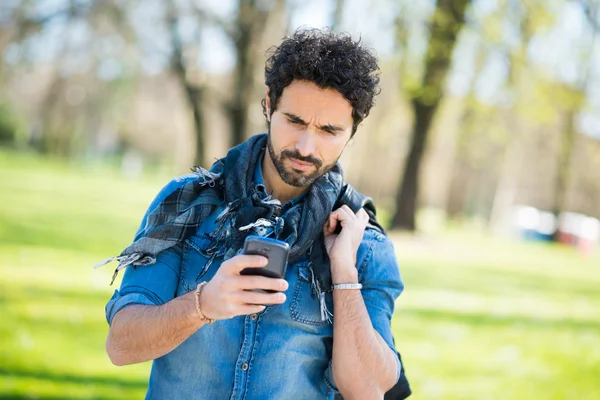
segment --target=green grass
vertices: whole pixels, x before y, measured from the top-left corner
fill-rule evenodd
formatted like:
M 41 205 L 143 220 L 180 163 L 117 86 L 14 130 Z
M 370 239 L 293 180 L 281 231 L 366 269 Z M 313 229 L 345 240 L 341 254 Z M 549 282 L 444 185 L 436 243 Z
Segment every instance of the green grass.
M 403 356 L 416 399 L 600 399 L 600 258 L 597 253 L 587 258 L 567 248 L 494 239 L 474 232 L 450 231 L 428 239 L 393 235 L 406 289 L 398 301 L 393 323 L 397 344 Z M 118 368 L 111 365 L 103 350 L 107 329 L 103 309 L 114 288 L 107 286 L 113 269 L 91 270 L 94 263 L 121 250 L 132 238 L 146 206 L 169 177 L 159 176 L 129 182 L 113 170 L 78 170 L 58 162 L 0 151 L 0 399 L 38 398 L 45 399 L 110 399 L 143 398 L 150 364 Z
M 586 258 L 572 250 L 556 246 L 509 242 L 473 235 L 463 235 L 455 233 L 437 240 L 420 240 L 398 239 L 396 248 L 407 289 L 398 302 L 393 324 L 398 345 L 404 355 L 409 375 L 418 394 L 415 398 L 497 399 L 600 399 L 600 258 Z

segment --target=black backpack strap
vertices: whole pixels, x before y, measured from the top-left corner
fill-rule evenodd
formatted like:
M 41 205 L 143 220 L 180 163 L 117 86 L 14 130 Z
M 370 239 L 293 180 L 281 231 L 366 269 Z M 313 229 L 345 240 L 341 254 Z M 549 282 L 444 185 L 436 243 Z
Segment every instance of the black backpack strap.
M 363 207 L 369 216 L 369 220 L 368 227 L 372 228 L 386 235 L 386 231 L 379 223 L 376 218 L 376 209 L 372 198 L 364 195 L 357 191 L 349 184 L 345 184 L 333 208 L 335 210 L 343 205 L 346 205 L 355 213 Z M 394 387 L 387 392 L 384 397 L 385 400 L 401 400 L 405 399 L 412 394 L 405 372 L 404 364 L 399 353 L 398 354 L 401 366 L 400 378 Z M 342 229 L 339 224 L 335 232 L 338 233 Z M 340 394 L 336 394 L 335 399 L 343 399 Z
M 411 388 L 406 376 L 404 365 L 400 353 L 397 351 L 400 362 L 401 368 L 400 376 L 398 381 L 389 391 L 384 394 L 384 400 L 404 400 L 412 394 Z
M 379 223 L 376 218 L 376 208 L 372 198 L 364 195 L 357 191 L 349 184 L 345 184 L 342 188 L 342 190 L 333 208 L 335 210 L 343 205 L 347 205 L 354 213 L 358 212 L 363 207 L 369 216 L 369 221 L 368 226 L 379 231 L 386 236 L 386 231 Z M 338 234 L 341 227 L 339 224 L 336 232 Z

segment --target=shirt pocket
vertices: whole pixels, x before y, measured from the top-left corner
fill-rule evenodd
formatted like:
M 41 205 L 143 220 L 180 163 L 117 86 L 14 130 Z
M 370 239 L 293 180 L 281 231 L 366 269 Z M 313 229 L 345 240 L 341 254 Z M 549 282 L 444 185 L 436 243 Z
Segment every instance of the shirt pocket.
M 210 256 L 207 252 L 211 245 L 211 239 L 205 236 L 193 236 L 185 240 L 182 259 L 180 281 L 178 287 L 178 295 L 184 294 L 196 289 L 198 283 L 212 279 L 218 268 L 220 258 Z
M 307 262 L 296 266 L 298 276 L 296 281 L 292 300 L 290 304 L 290 313 L 292 320 L 305 324 L 316 326 L 323 326 L 331 324 L 327 319 L 323 320 L 321 310 L 321 306 L 319 296 L 313 289 L 312 282 L 312 272 Z M 325 292 L 325 303 L 329 312 L 333 314 L 333 301 L 331 292 Z

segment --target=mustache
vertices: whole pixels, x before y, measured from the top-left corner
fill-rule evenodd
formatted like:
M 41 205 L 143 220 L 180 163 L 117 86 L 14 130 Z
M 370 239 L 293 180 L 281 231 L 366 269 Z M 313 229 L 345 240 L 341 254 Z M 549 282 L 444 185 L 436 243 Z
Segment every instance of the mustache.
M 313 164 L 314 165 L 318 168 L 320 168 L 322 164 L 322 161 L 316 158 L 309 155 L 310 156 L 304 156 L 300 154 L 296 149 L 296 151 L 290 150 L 284 150 L 281 154 L 282 157 L 293 158 L 300 161 Z

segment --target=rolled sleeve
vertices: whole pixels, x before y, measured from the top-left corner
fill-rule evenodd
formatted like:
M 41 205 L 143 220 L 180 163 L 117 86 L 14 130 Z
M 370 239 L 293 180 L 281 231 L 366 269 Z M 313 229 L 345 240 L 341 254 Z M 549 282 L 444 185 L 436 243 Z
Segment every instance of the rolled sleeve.
M 391 326 L 391 321 L 394 311 L 395 301 L 403 291 L 404 287 L 401 276 L 393 245 L 390 239 L 379 233 L 372 231 L 367 231 L 372 238 L 368 251 L 359 267 L 360 284 L 364 285 L 361 292 L 373 327 L 381 336 L 393 352 L 397 365 L 397 382 L 400 377 L 401 369 L 401 363 L 394 344 Z
M 109 325 L 111 325 L 113 319 L 117 312 L 126 307 L 133 304 L 156 305 L 150 298 L 145 295 L 141 293 L 131 293 L 123 295 L 116 289 L 113 296 L 109 301 L 106 306 L 106 318 Z
M 133 304 L 154 305 L 158 306 L 166 303 L 171 300 L 176 296 L 177 286 L 179 281 L 181 258 L 182 251 L 180 246 L 175 246 L 160 253 L 157 257 L 156 263 L 149 266 L 127 267 L 122 281 L 120 289 L 115 291 L 112 297 L 107 304 L 105 310 L 107 322 L 111 325 L 113 319 L 117 312 L 128 306 Z

